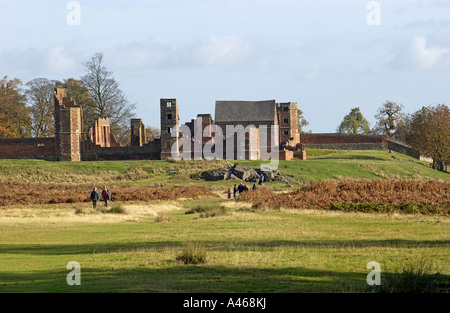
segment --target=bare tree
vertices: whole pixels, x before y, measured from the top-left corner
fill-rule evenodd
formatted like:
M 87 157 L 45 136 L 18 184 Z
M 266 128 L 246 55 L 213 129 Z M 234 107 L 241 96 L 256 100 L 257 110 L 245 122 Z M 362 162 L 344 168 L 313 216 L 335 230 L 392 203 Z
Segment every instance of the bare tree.
M 391 101 L 387 101 L 379 108 L 375 118 L 377 119 L 377 123 L 374 129 L 374 132 L 387 135 L 389 137 L 393 137 L 397 130 L 399 124 L 402 123 L 403 115 L 402 110 L 404 106 Z
M 88 62 L 84 63 L 86 73 L 87 74 L 80 78 L 84 85 L 87 89 L 90 95 L 96 104 L 95 114 L 95 118 L 109 118 L 111 125 L 111 129 L 114 134 L 124 133 L 130 122 L 130 120 L 134 115 L 135 104 L 130 104 L 124 93 L 119 87 L 119 85 L 112 75 L 112 72 L 108 71 L 104 65 L 103 66 L 104 57 L 102 53 L 96 53 Z
M 25 83 L 28 88 L 26 92 L 27 99 L 30 106 L 32 124 L 31 124 L 33 135 L 38 138 L 41 137 L 50 137 L 54 135 L 54 95 L 55 81 L 51 81 L 45 78 L 37 78 Z

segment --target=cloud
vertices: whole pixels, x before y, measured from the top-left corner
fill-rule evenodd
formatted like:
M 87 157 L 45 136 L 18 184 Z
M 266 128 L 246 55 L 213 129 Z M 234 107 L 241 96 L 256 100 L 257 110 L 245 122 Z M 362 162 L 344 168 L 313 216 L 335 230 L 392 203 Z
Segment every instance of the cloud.
M 252 55 L 254 47 L 250 42 L 241 36 L 232 35 L 230 36 L 210 36 L 203 41 L 199 48 L 194 51 L 195 57 L 199 60 L 201 64 L 208 66 L 224 66 L 238 63 Z
M 200 41 L 193 44 L 182 46 L 175 46 L 153 40 L 134 41 L 114 46 L 105 51 L 105 59 L 112 63 L 113 67 L 125 70 L 135 71 L 138 70 L 183 67 L 218 67 L 234 65 L 250 58 L 256 50 L 255 45 L 245 38 L 240 36 L 232 35 L 226 36 L 210 36 Z
M 50 49 L 47 61 L 47 65 L 48 69 L 52 72 L 59 73 L 64 73 L 72 71 L 79 65 L 75 60 L 75 59 L 69 56 L 65 52 L 65 48 L 62 46 L 57 46 L 57 47 Z
M 445 66 L 449 64 L 450 54 L 450 49 L 441 47 L 431 47 L 428 43 L 428 38 L 421 36 L 416 36 L 410 44 L 400 50 L 390 62 L 390 66 L 395 69 L 413 68 L 422 70 L 426 70 L 440 66 Z

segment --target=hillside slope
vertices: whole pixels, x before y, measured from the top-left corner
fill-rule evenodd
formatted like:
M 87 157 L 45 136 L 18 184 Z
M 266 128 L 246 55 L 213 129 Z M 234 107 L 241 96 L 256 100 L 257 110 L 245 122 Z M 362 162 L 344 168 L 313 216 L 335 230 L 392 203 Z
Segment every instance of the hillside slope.
M 227 161 L 141 161 L 108 161 L 86 162 L 51 162 L 40 160 L 13 160 L 1 159 L 0 164 L 0 182 L 5 182 L 76 185 L 81 184 L 106 185 L 127 185 L 157 187 L 203 184 L 215 189 L 233 186 L 237 181 L 233 180 L 214 182 L 204 182 L 191 178 L 203 171 L 217 168 L 226 167 Z M 280 172 L 291 177 L 294 182 L 290 185 L 280 182 L 267 182 L 268 185 L 276 189 L 291 189 L 310 182 L 329 179 L 337 180 L 363 178 L 402 179 L 428 180 L 433 179 L 450 179 L 450 174 L 436 171 L 431 168 L 428 163 L 419 161 L 401 154 L 392 154 L 386 151 L 351 151 L 329 150 L 309 150 L 307 160 L 280 161 L 278 168 Z M 238 161 L 256 169 L 266 162 L 258 161 Z M 239 162 L 231 160 L 232 164 Z

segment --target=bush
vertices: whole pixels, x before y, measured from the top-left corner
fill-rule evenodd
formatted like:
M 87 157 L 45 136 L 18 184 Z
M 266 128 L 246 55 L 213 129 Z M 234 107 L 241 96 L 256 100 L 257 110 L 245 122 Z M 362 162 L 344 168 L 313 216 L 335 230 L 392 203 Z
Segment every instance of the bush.
M 78 208 L 75 210 L 75 214 L 86 214 L 85 210 L 82 208 Z
M 84 215 L 95 214 L 99 212 L 91 208 L 89 209 L 82 208 L 78 208 L 75 210 L 75 214 L 78 215 L 82 214 Z
M 219 216 L 228 215 L 230 211 L 226 208 L 222 206 L 218 207 L 214 205 L 210 205 L 206 204 L 204 205 L 199 205 L 196 207 L 192 209 L 185 212 L 185 214 L 189 214 L 200 213 L 200 218 L 218 217 Z
M 204 246 L 202 244 L 198 243 L 194 243 L 188 242 L 190 243 L 185 244 L 181 253 L 181 254 L 176 257 L 176 260 L 179 261 L 183 262 L 185 264 L 199 264 L 206 263 L 207 259 L 206 258 L 206 250 Z
M 436 214 L 447 215 L 449 214 L 450 206 L 449 204 L 437 204 L 433 205 L 424 203 L 417 203 L 413 201 L 411 202 L 407 202 L 395 204 L 387 203 L 353 203 L 331 204 L 328 209 L 333 211 L 352 212 L 377 213 L 392 213 L 394 212 L 406 214 L 414 214 L 431 215 Z
M 174 220 L 171 218 L 164 215 L 166 214 L 162 213 L 159 213 L 156 219 L 155 218 L 155 223 L 167 222 L 171 222 Z
M 229 213 L 228 209 L 224 207 L 219 207 L 205 212 L 200 214 L 199 218 L 206 218 L 222 216 L 228 215 Z
M 117 205 L 115 206 L 108 210 L 109 209 L 105 209 L 105 208 L 100 210 L 101 213 L 110 214 L 125 214 L 127 213 L 125 209 L 125 208 L 122 207 L 122 205 Z
M 442 282 L 448 287 L 448 277 L 441 275 L 438 273 L 434 273 L 432 262 L 421 259 L 417 264 L 411 264 L 400 269 L 397 269 L 391 272 L 386 272 L 382 277 L 380 289 L 380 292 L 389 293 L 434 293 L 439 291 L 441 280 L 447 280 Z

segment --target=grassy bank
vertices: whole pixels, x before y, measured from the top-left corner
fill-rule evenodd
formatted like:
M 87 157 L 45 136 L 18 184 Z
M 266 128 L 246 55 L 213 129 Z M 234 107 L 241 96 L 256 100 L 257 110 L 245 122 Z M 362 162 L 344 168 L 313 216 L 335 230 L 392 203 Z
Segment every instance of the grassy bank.
M 156 187 L 196 185 L 203 184 L 216 190 L 222 190 L 231 186 L 237 181 L 202 182 L 192 178 L 203 171 L 222 167 L 226 168 L 227 161 L 183 161 L 175 162 L 153 161 L 111 161 L 89 162 L 51 162 L 40 160 L 8 160 L 2 159 L 0 163 L 0 182 L 78 185 L 90 184 L 100 186 L 105 184 L 122 186 L 126 185 Z M 326 179 L 339 180 L 358 178 L 400 179 L 404 178 L 421 180 L 440 179 L 449 179 L 450 175 L 431 169 L 428 163 L 419 161 L 401 154 L 395 154 L 395 159 L 386 151 L 350 151 L 328 150 L 307 150 L 310 154 L 307 160 L 280 161 L 278 167 L 279 171 L 293 179 L 293 183 L 289 184 L 275 181 L 267 183 L 273 188 L 283 190 L 293 189 L 313 181 L 318 181 Z M 252 167 L 257 168 L 268 162 L 256 161 L 238 161 Z

